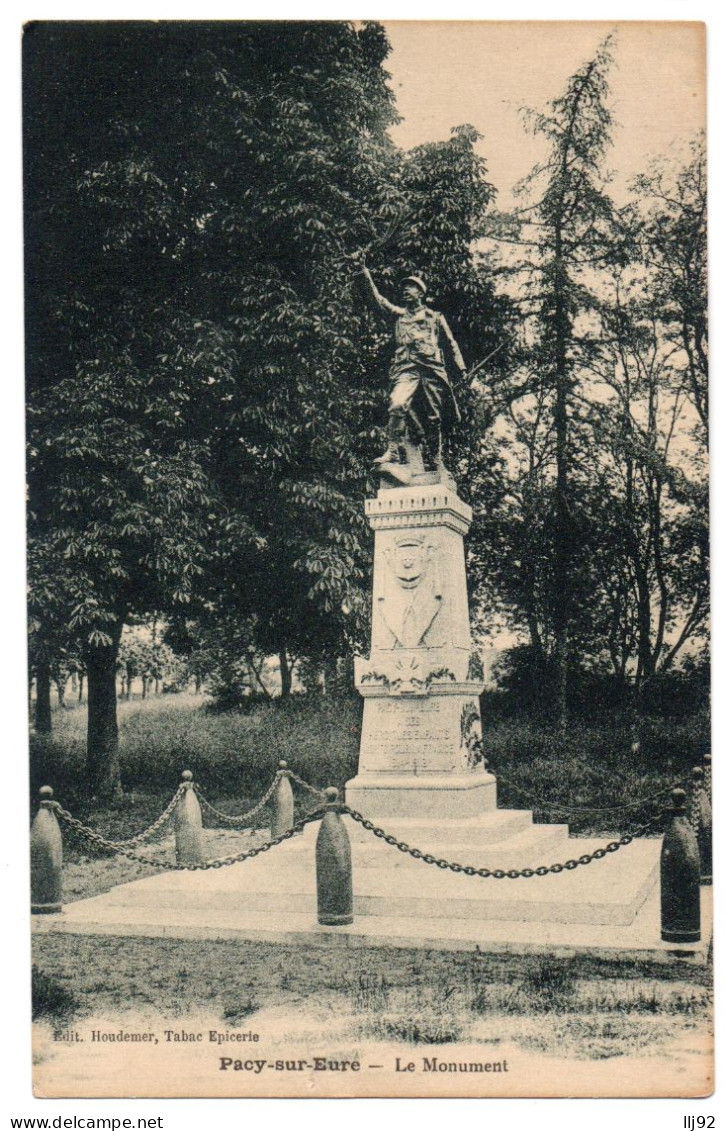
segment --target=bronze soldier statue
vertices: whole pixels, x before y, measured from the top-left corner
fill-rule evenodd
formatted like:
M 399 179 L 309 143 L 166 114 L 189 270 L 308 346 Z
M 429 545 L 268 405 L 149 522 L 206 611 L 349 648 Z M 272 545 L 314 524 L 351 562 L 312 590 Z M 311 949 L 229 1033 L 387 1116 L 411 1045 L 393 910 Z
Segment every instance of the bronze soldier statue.
M 444 362 L 444 349 L 448 349 L 455 365 L 464 378 L 468 373 L 460 350 L 443 315 L 424 305 L 426 285 L 419 276 L 410 276 L 402 281 L 402 306 L 394 305 L 379 293 L 360 253 L 356 258 L 374 300 L 383 311 L 396 317 L 394 334 L 395 352 L 390 371 L 392 384 L 387 429 L 388 445 L 386 451 L 375 461 L 379 466 L 406 463 L 405 439 L 420 447 L 425 471 L 438 472 L 444 470 L 442 448 L 442 430 L 461 418 Z

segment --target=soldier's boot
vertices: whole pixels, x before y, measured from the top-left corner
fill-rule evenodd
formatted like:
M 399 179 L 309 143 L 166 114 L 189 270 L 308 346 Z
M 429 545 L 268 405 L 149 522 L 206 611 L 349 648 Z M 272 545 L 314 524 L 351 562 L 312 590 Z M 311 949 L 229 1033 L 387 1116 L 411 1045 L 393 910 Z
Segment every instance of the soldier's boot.
M 422 446 L 422 454 L 424 470 L 427 472 L 433 472 L 443 470 L 442 437 L 442 433 L 440 424 L 432 424 L 429 429 L 428 434 Z
M 387 431 L 388 445 L 385 452 L 374 460 L 375 465 L 381 465 L 387 463 L 403 463 L 407 461 L 405 448 L 403 442 L 405 431 L 405 419 L 392 412 L 388 420 Z

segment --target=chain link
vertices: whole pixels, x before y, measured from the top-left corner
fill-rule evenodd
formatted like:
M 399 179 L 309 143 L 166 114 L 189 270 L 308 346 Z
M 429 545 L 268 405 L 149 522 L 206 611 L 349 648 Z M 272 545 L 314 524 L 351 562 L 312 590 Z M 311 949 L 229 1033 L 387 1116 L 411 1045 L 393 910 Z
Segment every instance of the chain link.
M 343 804 L 335 807 L 338 812 L 345 813 L 365 829 L 400 851 L 424 862 L 452 872 L 483 878 L 506 879 L 530 878 L 550 874 L 558 874 L 565 870 L 571 871 L 615 852 L 627 845 L 654 825 L 662 814 L 658 815 L 632 833 L 623 835 L 619 840 L 610 842 L 603 848 L 596 849 L 575 859 L 570 859 L 565 862 L 534 868 L 512 869 L 508 870 L 481 868 L 463 865 L 443 859 L 409 846 L 364 817 L 357 811 Z
M 164 811 L 147 829 L 133 837 L 124 840 L 114 841 L 100 837 L 109 850 L 120 851 L 140 845 L 149 839 L 169 822 L 181 797 L 185 791 L 186 786 L 183 782 L 177 789 Z M 58 806 L 58 811 L 66 820 L 75 821 L 67 811 Z M 88 829 L 89 833 L 99 837 L 100 835 Z
M 296 821 L 290 829 L 262 844 L 231 856 L 224 857 L 198 864 L 183 865 L 175 864 L 173 870 L 205 871 L 214 868 L 219 868 L 252 858 L 273 848 L 301 832 L 305 825 L 319 819 L 324 815 L 325 809 L 318 809 L 312 813 L 308 814 Z
M 96 846 L 123 856 L 142 864 L 166 871 L 200 871 L 223 867 L 252 858 L 274 847 L 302 831 L 305 825 L 321 818 L 327 810 L 327 807 L 313 811 L 301 818 L 288 830 L 267 842 L 236 854 L 196 864 L 165 863 L 141 856 L 106 839 L 75 818 L 57 802 L 51 802 L 51 806 L 59 817 L 81 837 Z
M 143 832 L 131 838 L 125 840 L 108 842 L 120 848 L 123 847 L 130 847 L 141 844 L 146 840 L 150 838 L 169 822 L 181 798 L 185 792 L 185 783 L 181 783 L 166 808 L 156 821 Z
M 322 799 L 326 796 L 324 791 L 312 785 L 291 770 L 287 769 L 285 772 L 288 777 L 303 788 Z
M 231 826 L 242 825 L 261 811 L 271 798 L 279 781 L 283 775 L 278 771 L 266 792 L 253 808 L 243 814 L 235 815 L 226 814 L 215 808 L 201 793 L 197 785 L 195 783 L 195 792 L 202 808 L 211 815 Z
M 325 799 L 325 792 L 313 786 L 291 770 L 286 769 L 277 772 L 269 788 L 255 806 L 245 813 L 237 815 L 226 814 L 216 808 L 204 797 L 195 782 L 195 791 L 201 806 L 209 815 L 233 827 L 242 825 L 261 812 L 273 795 L 277 785 L 282 778 L 287 777 L 320 799 Z
M 529 793 L 498 773 L 492 770 L 497 780 L 511 789 L 525 799 L 533 803 L 536 808 L 552 810 L 561 813 L 607 813 L 641 809 L 665 796 L 671 794 L 672 789 L 681 787 L 681 783 L 677 782 L 659 791 L 640 801 L 636 801 L 616 806 L 599 807 L 566 805 L 544 799 Z
M 140 863 L 161 869 L 168 870 L 169 865 L 151 858 L 138 855 L 120 842 L 114 842 L 108 840 L 75 818 L 57 802 L 52 802 L 51 806 L 58 816 L 83 839 L 95 846 L 116 855 L 120 855 Z

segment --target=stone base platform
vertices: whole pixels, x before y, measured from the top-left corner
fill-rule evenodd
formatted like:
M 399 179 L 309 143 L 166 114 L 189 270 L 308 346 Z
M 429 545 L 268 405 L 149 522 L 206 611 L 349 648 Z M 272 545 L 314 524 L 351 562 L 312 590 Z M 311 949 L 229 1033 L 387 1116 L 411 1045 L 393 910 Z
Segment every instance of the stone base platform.
M 658 873 L 660 840 L 640 839 L 618 853 L 569 872 L 517 880 L 470 877 L 415 860 L 386 844 L 387 853 L 375 859 L 376 866 L 355 866 L 356 853 L 353 849 L 353 884 L 355 915 L 426 921 L 471 920 L 477 921 L 504 920 L 577 924 L 628 925 L 655 886 Z M 107 907 L 158 910 L 180 906 L 195 911 L 201 919 L 209 912 L 244 909 L 262 915 L 280 913 L 314 915 L 316 911 L 315 839 L 310 836 L 303 845 L 282 844 L 273 851 L 236 865 L 205 871 L 162 873 L 115 888 L 99 898 Z M 590 853 L 606 841 L 579 838 L 563 842 L 559 860 L 547 857 L 546 863 L 564 862 L 573 854 Z M 405 861 L 401 867 L 392 865 L 393 854 Z M 459 863 L 468 864 L 468 856 L 461 851 Z
M 316 921 L 315 825 L 269 852 L 238 864 L 205 871 L 163 873 L 117 887 L 101 896 L 68 905 L 60 916 L 34 917 L 35 931 L 168 937 L 241 938 L 279 941 L 348 939 L 363 945 L 429 946 L 438 949 L 527 950 L 623 953 L 704 954 L 710 931 L 704 923 L 703 944 L 691 947 L 660 943 L 658 878 L 660 838 L 639 839 L 600 860 L 558 874 L 512 880 L 464 876 L 423 863 L 385 843 L 345 817 L 352 843 L 355 922 L 349 927 L 321 928 Z M 399 818 L 388 823 L 391 830 L 407 843 L 460 864 L 507 869 L 564 863 L 607 843 L 601 840 L 568 837 L 566 826 L 533 825 L 529 811 L 497 810 L 464 820 L 445 822 L 435 818 Z
M 712 888 L 701 888 L 702 942 L 695 944 L 667 944 L 660 939 L 659 891 L 655 887 L 629 926 L 579 925 L 522 921 L 449 920 L 420 920 L 358 915 L 351 926 L 321 927 L 313 914 L 292 914 L 277 911 L 263 914 L 249 909 L 241 899 L 234 909 L 198 911 L 179 904 L 158 908 L 108 902 L 109 894 L 67 905 L 62 914 L 32 917 L 33 932 L 37 935 L 60 934 L 87 936 L 158 938 L 267 943 L 319 948 L 335 947 L 354 948 L 379 947 L 501 954 L 528 954 L 563 958 L 581 956 L 616 962 L 670 963 L 680 961 L 705 964 L 712 932 Z

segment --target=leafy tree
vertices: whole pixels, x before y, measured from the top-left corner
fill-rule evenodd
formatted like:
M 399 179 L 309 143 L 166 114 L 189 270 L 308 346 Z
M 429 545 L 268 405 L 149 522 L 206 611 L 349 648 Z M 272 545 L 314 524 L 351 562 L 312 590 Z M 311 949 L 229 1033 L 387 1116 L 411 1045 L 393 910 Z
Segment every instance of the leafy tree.
M 640 257 L 641 243 L 632 237 L 629 264 L 613 273 L 607 300 L 601 304 L 602 338 L 598 354 L 590 361 L 590 371 L 600 390 L 596 412 L 592 411 L 594 441 L 598 455 L 596 469 L 602 500 L 599 510 L 603 556 L 599 587 L 609 656 L 622 687 L 631 678 L 636 709 L 651 682 L 671 669 L 686 645 L 704 632 L 708 610 L 709 576 L 706 439 L 697 405 L 704 402 L 692 394 L 692 368 L 688 353 L 672 338 L 670 310 L 664 310 L 649 256 Z M 632 210 L 633 235 L 642 230 L 641 218 Z
M 122 381 L 110 360 L 107 369 L 80 370 L 76 380 L 64 379 L 45 394 L 42 405 L 30 406 L 28 431 L 33 455 L 31 471 L 31 496 L 34 506 L 30 521 L 30 539 L 45 551 L 34 559 L 63 561 L 67 629 L 83 641 L 83 659 L 88 678 L 88 773 L 94 790 L 102 794 L 116 791 L 118 779 L 115 671 L 122 629 L 130 616 L 140 616 L 166 602 L 188 600 L 205 554 L 206 519 L 210 496 L 207 479 L 201 465 L 198 446 L 175 435 L 162 442 L 152 422 L 166 404 L 138 373 L 127 373 Z M 30 573 L 34 592 L 51 583 L 48 573 Z
M 703 434 L 701 441 L 707 444 L 709 390 L 708 386 L 707 265 L 707 188 L 704 137 L 699 137 L 690 144 L 689 160 L 677 165 L 672 160 L 656 162 L 649 172 L 636 178 L 634 200 L 630 209 L 631 233 L 643 264 L 648 272 L 650 295 L 664 334 L 673 347 L 685 355 L 678 367 L 684 379 L 683 387 L 699 417 Z
M 699 648 L 708 618 L 707 470 L 700 384 L 693 385 L 692 353 L 683 344 L 680 268 L 665 269 L 648 240 L 661 241 L 663 226 L 652 219 L 661 205 L 636 179 L 633 198 L 611 227 L 610 253 L 591 263 L 586 273 L 588 304 L 574 321 L 573 366 L 567 418 L 569 451 L 568 488 L 578 545 L 569 562 L 569 670 L 581 684 L 581 668 L 613 672 L 612 694 L 632 707 L 635 728 L 640 711 L 694 643 Z M 508 505 L 495 517 L 502 551 L 485 573 L 503 608 L 530 637 L 527 670 L 549 696 L 547 658 L 553 647 L 556 603 L 561 599 L 556 565 L 552 500 L 556 478 L 556 430 L 551 386 L 543 380 L 537 388 L 526 384 L 527 359 L 524 353 L 519 362 L 523 376 L 507 380 L 510 393 L 518 380 L 525 395 L 505 408 L 495 423 L 507 464 L 502 479 Z M 704 216 L 693 207 L 679 255 L 704 244 Z M 697 150 L 684 169 L 670 168 L 668 178 L 679 186 L 699 184 Z M 537 312 L 533 287 L 522 300 L 522 310 Z M 519 279 L 521 262 L 531 254 L 522 250 L 514 261 Z M 706 351 L 705 325 L 698 334 Z M 704 290 L 698 301 L 705 308 Z
M 535 541 L 545 554 L 525 557 L 527 569 L 537 571 L 528 592 L 532 594 L 544 583 L 552 633 L 553 695 L 556 716 L 561 727 L 567 726 L 566 682 L 577 594 L 586 594 L 586 587 L 576 583 L 588 573 L 583 551 L 587 509 L 579 504 L 578 487 L 586 478 L 580 463 L 588 450 L 578 422 L 582 372 L 592 344 L 589 319 L 598 306 L 595 283 L 597 269 L 620 253 L 613 206 L 605 191 L 604 159 L 610 140 L 611 117 L 607 105 L 607 76 L 612 60 L 610 39 L 568 80 L 564 93 L 542 113 L 527 111 L 527 125 L 548 142 L 548 155 L 520 187 L 527 201 L 512 218 L 498 217 L 486 234 L 520 248 L 516 271 L 528 358 L 522 358 L 523 392 L 532 395 L 524 410 L 529 416 L 527 427 L 536 427 L 552 446 L 553 484 L 539 476 L 540 455 L 534 457 L 525 487 L 540 517 Z
M 274 504 L 271 483 L 322 458 L 315 445 L 344 450 L 342 422 L 320 420 L 319 404 L 344 390 L 347 405 L 351 374 L 329 375 L 330 356 L 346 346 L 320 302 L 321 282 L 333 308 L 343 268 L 329 209 L 354 200 L 346 187 L 344 151 L 363 150 L 381 105 L 390 102 L 382 72 L 372 73 L 384 50 L 377 30 L 309 25 L 300 38 L 289 24 L 184 29 L 182 25 L 37 25 L 26 39 L 29 277 L 29 406 L 31 539 L 68 569 L 65 622 L 83 638 L 89 685 L 88 769 L 93 788 L 107 794 L 118 787 L 114 676 L 122 627 L 126 619 L 187 600 L 209 549 L 210 530 L 233 547 L 238 570 L 285 516 Z M 343 588 L 343 569 L 333 560 L 324 592 Z M 298 492 L 290 485 L 291 510 L 309 489 L 302 475 Z M 316 278 L 334 246 L 332 277 Z M 247 488 L 247 514 L 237 515 L 238 492 Z M 34 591 L 43 589 L 49 575 L 30 573 Z M 290 570 L 299 570 L 300 554 L 286 555 Z M 351 114 L 357 119 L 352 144 L 346 128 Z M 299 66 L 288 67 L 293 39 Z M 314 313 L 304 301 L 312 287 Z M 279 588 L 279 570 L 267 588 Z M 336 152 L 320 153 L 320 140 Z
M 78 669 L 80 661 L 77 639 L 68 625 L 72 605 L 65 564 L 47 543 L 33 536 L 37 516 L 30 510 L 29 515 L 29 537 L 27 551 L 28 574 L 32 581 L 28 603 L 28 642 L 29 686 L 35 681 L 36 694 L 34 720 L 35 731 L 39 733 L 50 733 L 52 729 L 51 686 L 54 675 L 59 676 L 61 666 Z
M 150 623 L 128 626 L 124 630 L 118 654 L 118 670 L 121 675 L 123 692 L 126 699 L 130 699 L 133 682 L 136 678 L 140 678 L 142 683 L 142 698 L 146 698 L 147 692 L 153 682 L 158 692 L 161 681 L 168 681 L 175 686 L 188 679 L 188 671 L 182 658 L 176 655 L 163 639 L 163 626 L 159 627 L 157 619 L 152 617 Z
M 382 65 L 389 47 L 375 24 L 35 24 L 25 37 L 30 539 L 37 548 L 29 571 L 34 602 L 52 590 L 50 621 L 64 624 L 82 643 L 89 693 L 88 768 L 92 789 L 109 794 L 119 784 L 114 680 L 122 629 L 129 620 L 185 606 L 252 626 L 255 650 L 279 652 L 283 675 L 296 654 L 338 653 L 360 641 L 366 617 L 370 543 L 359 508 L 377 446 L 384 378 L 379 356 L 384 339 L 355 295 L 347 254 L 382 235 L 403 206 L 413 208 L 408 248 L 425 235 L 430 266 L 440 264 L 444 303 L 476 313 L 479 339 L 487 343 L 491 334 L 466 239 L 492 193 L 473 154 L 473 133 L 463 131 L 443 147 L 423 149 L 405 159 L 384 132 L 396 116 Z M 443 196 L 433 205 L 428 193 L 440 185 Z

